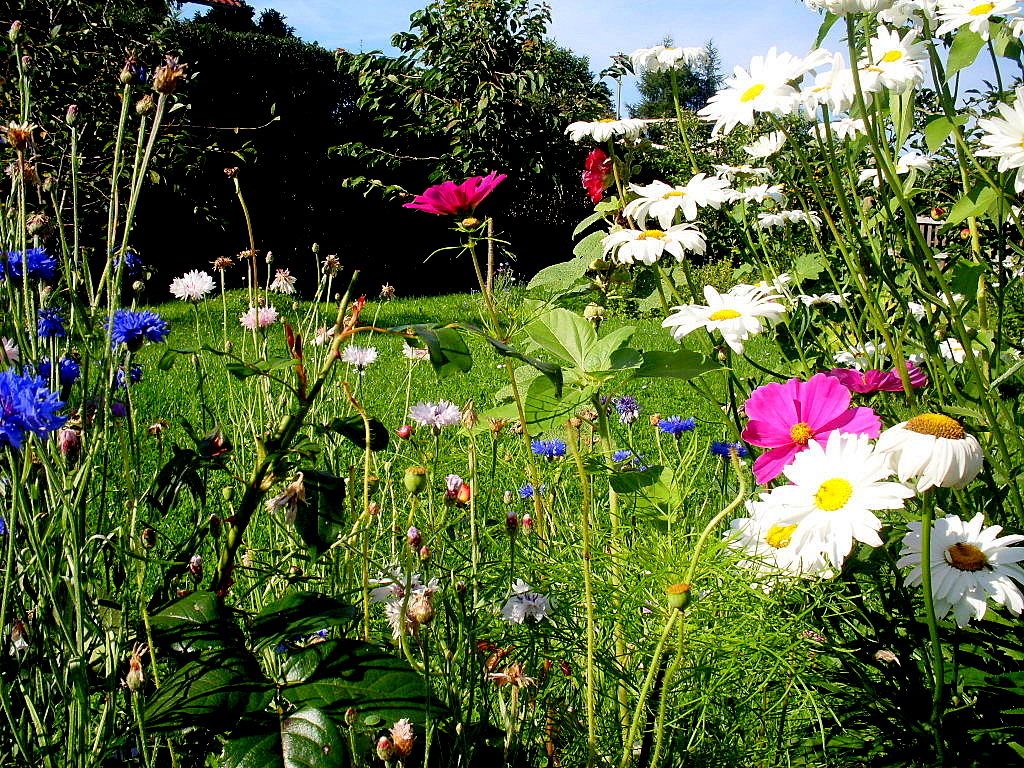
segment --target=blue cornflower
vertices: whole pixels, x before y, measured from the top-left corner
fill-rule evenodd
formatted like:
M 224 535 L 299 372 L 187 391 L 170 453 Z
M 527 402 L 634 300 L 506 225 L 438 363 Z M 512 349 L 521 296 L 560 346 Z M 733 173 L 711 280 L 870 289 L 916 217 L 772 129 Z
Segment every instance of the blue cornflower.
M 139 349 L 146 340 L 157 343 L 165 341 L 170 329 L 170 325 L 156 313 L 151 311 L 141 311 L 137 312 L 126 309 L 121 309 L 114 313 L 111 330 L 112 347 L 116 348 L 123 343 L 132 351 Z
M 124 252 L 123 258 L 124 264 L 122 274 L 132 280 L 142 274 L 144 265 L 140 257 L 129 249 Z M 114 258 L 113 266 L 115 270 L 121 265 L 121 257 Z
M 630 424 L 634 422 L 639 418 L 641 410 L 639 403 L 636 398 L 629 396 L 623 396 L 618 398 L 614 402 L 615 407 L 619 415 L 619 421 L 623 424 Z
M 625 449 L 614 451 L 612 459 L 615 463 L 630 462 L 629 466 L 624 468 L 642 471 L 649 467 L 641 462 L 643 457 L 634 454 L 632 450 Z
M 55 338 L 61 338 L 66 337 L 67 333 L 63 319 L 57 309 L 40 309 L 38 312 L 38 317 L 37 332 L 40 339 Z
M 633 451 L 626 449 L 621 449 L 615 451 L 612 458 L 615 463 L 623 462 L 634 457 Z
M 125 388 L 142 380 L 143 376 L 143 368 L 137 364 L 132 364 L 126 374 L 124 367 L 118 368 L 116 375 L 116 387 L 120 389 Z
M 726 459 L 730 458 L 730 449 L 735 449 L 738 457 L 742 458 L 747 456 L 749 452 L 745 445 L 739 442 L 732 443 L 716 441 L 711 444 L 711 453 Z
M 288 652 L 289 648 L 287 644 L 282 641 L 274 646 L 274 651 L 279 654 L 284 654 Z
M 58 363 L 58 376 L 60 385 L 64 386 L 72 384 L 77 381 L 81 374 L 81 367 L 79 363 L 71 357 L 61 357 Z M 37 365 L 39 375 L 48 380 L 51 374 L 51 367 L 49 358 L 42 358 Z
M 29 375 L 19 375 L 13 368 L 0 373 L 0 447 L 8 445 L 20 450 L 25 437 L 29 434 L 45 437 L 65 423 L 67 417 L 56 413 L 65 406 L 55 392 L 50 391 L 45 380 L 41 377 Z
M 54 257 L 46 253 L 45 248 L 33 248 L 23 252 L 7 252 L 5 262 L 0 263 L 0 279 L 6 279 L 8 276 L 19 279 L 23 277 L 23 266 L 27 263 L 28 277 L 50 281 L 56 277 L 58 264 Z
M 517 490 L 522 500 L 529 500 L 533 498 L 535 493 L 535 490 L 531 483 L 527 483 Z M 542 495 L 547 491 L 547 484 L 541 484 L 539 491 Z
M 0 517 L 0 535 L 6 535 L 8 532 L 8 528 L 6 522 L 4 518 Z
M 533 453 L 549 460 L 566 455 L 567 447 L 565 441 L 558 439 L 550 440 L 533 440 L 531 443 L 531 449 Z
M 678 438 L 684 433 L 695 430 L 696 422 L 694 418 L 685 418 L 678 416 L 671 416 L 659 420 L 658 427 L 661 431 Z

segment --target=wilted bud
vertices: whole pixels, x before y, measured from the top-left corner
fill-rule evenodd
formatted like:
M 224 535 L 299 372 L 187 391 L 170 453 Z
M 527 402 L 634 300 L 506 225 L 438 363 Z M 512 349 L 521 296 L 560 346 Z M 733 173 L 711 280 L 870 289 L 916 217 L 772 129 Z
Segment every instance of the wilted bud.
M 503 503 L 507 505 L 511 505 L 514 501 L 514 497 L 512 491 L 506 490 L 503 495 L 502 500 L 503 498 Z
M 145 287 L 145 282 L 141 280 L 137 280 L 132 283 L 132 290 L 137 293 L 139 293 L 143 291 Z
M 135 109 L 136 113 L 141 116 L 146 116 L 151 114 L 155 111 L 156 105 L 154 100 L 151 94 L 146 94 L 136 102 Z
M 500 433 L 507 423 L 506 419 L 494 418 L 489 419 L 490 431 L 496 435 Z
M 667 601 L 669 608 L 675 609 L 681 611 L 689 604 L 691 596 L 691 584 L 678 583 L 670 586 L 665 589 Z
M 142 69 L 136 57 L 131 56 L 126 59 L 125 64 L 119 75 L 119 81 L 123 84 L 127 85 L 132 83 L 139 82 L 142 71 Z
M 725 347 L 716 347 L 716 358 L 719 362 L 723 364 L 727 363 L 728 359 L 728 353 Z
M 419 558 L 422 562 L 429 562 L 431 555 L 431 551 L 428 546 L 424 545 L 420 549 L 418 554 Z
M 379 759 L 385 762 L 389 762 L 393 759 L 395 752 L 394 747 L 390 739 L 386 736 L 382 735 L 378 740 L 376 746 L 376 753 Z
M 185 70 L 187 65 L 180 64 L 178 58 L 168 55 L 165 58 L 165 64 L 156 68 L 153 79 L 153 88 L 158 92 L 164 94 L 171 94 L 177 89 L 179 81 L 183 80 L 186 76 Z
M 410 548 L 415 551 L 419 549 L 422 543 L 422 537 L 417 527 L 411 525 L 407 532 L 407 542 Z
M 380 295 L 381 298 L 389 301 L 394 299 L 396 296 L 396 291 L 395 287 L 388 283 L 384 283 L 381 288 Z
M 370 515 L 375 517 L 379 515 L 381 511 L 381 507 L 379 503 L 375 502 L 371 502 L 367 508 L 367 513 Z
M 215 514 L 211 514 L 208 523 L 210 535 L 215 539 L 220 537 L 222 526 L 222 522 L 219 516 Z
M 156 546 L 157 540 L 157 534 L 155 530 L 151 528 L 145 528 L 141 533 L 141 540 L 142 544 L 145 549 L 152 549 Z
M 5 136 L 8 143 L 18 152 L 25 152 L 30 146 L 32 141 L 33 133 L 36 127 L 34 124 L 24 123 L 10 122 L 5 129 Z
M 429 625 L 435 616 L 435 612 L 432 602 L 433 591 L 429 589 L 417 590 L 411 597 L 408 608 L 407 615 L 416 625 L 423 626 Z
M 21 37 L 22 21 L 16 20 L 11 23 L 8 36 L 11 43 L 18 43 Z
M 390 732 L 395 752 L 395 757 L 403 760 L 411 755 L 415 739 L 412 723 L 407 719 L 400 719 L 390 730 Z
M 36 236 L 45 239 L 52 233 L 52 223 L 50 217 L 40 211 L 29 216 L 26 220 L 26 228 L 29 235 Z
M 583 423 L 581 418 L 577 416 L 572 416 L 567 421 L 568 425 L 574 429 L 579 429 Z
M 145 684 L 145 674 L 142 665 L 142 657 L 147 653 L 147 646 L 136 643 L 133 648 L 129 661 L 129 670 L 125 679 L 125 684 L 128 689 L 132 691 L 137 691 Z
M 523 427 L 522 423 L 518 420 L 514 420 L 509 423 L 509 430 L 514 434 L 519 435 L 523 434 Z
M 58 433 L 58 440 L 61 453 L 70 461 L 77 457 L 81 444 L 80 432 L 76 429 L 72 427 L 64 427 Z
M 204 458 L 218 458 L 230 452 L 233 448 L 232 444 L 224 432 L 219 427 L 202 439 L 198 445 L 200 455 Z
M 604 318 L 604 309 L 599 305 L 592 302 L 585 307 L 583 312 L 585 319 L 589 320 L 592 322 L 598 323 Z
M 933 220 L 938 221 L 942 220 L 946 213 L 945 209 L 941 207 L 934 207 L 930 209 L 930 216 Z
M 657 427 L 660 423 L 662 417 L 660 413 L 657 413 L 650 415 L 649 419 L 652 427 Z
M 24 71 L 28 71 L 31 67 L 32 61 L 33 61 L 32 57 L 25 53 L 21 58 L 22 67 Z
M 460 222 L 460 226 L 465 230 L 474 230 L 478 228 L 481 224 L 480 220 L 474 217 L 467 217 Z
M 471 431 L 479 422 L 479 417 L 473 406 L 473 402 L 471 399 L 463 409 L 461 418 L 463 426 Z
M 314 242 L 311 247 L 311 249 L 314 254 L 318 254 L 320 251 L 320 246 L 318 243 Z
M 426 468 L 422 467 L 411 467 L 406 470 L 403 479 L 403 483 L 405 488 L 410 494 L 417 495 L 425 489 L 427 484 Z
M 201 582 L 203 575 L 203 570 L 202 555 L 196 554 L 189 560 L 188 570 L 195 584 L 199 584 Z
M 354 707 L 350 707 L 345 710 L 344 716 L 344 721 L 346 725 L 350 727 L 354 726 L 357 721 L 358 712 Z
M 509 535 L 514 535 L 518 532 L 519 521 L 518 514 L 514 509 L 510 509 L 506 515 L 506 529 Z
M 269 265 L 273 263 L 274 259 L 272 252 L 273 251 L 267 251 L 265 258 L 265 262 Z
M 401 425 L 397 430 L 397 434 L 399 438 L 404 439 L 409 439 L 413 435 L 414 429 L 412 425 Z
M 77 105 L 73 104 L 68 107 L 65 120 L 68 125 L 71 126 L 75 124 L 77 120 L 78 110 Z

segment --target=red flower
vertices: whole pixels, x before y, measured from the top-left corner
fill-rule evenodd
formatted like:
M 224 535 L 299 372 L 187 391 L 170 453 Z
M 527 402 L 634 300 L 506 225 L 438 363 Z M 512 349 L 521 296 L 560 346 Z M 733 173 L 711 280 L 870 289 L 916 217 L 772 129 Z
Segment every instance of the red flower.
M 823 373 L 836 379 L 851 391 L 861 394 L 868 394 L 881 391 L 902 392 L 903 388 L 898 372 L 894 370 L 885 372 L 877 370 L 860 371 L 855 369 L 837 368 Z M 909 361 L 906 363 L 911 386 L 915 388 L 926 386 L 928 382 L 927 375 L 918 367 Z
M 475 209 L 493 190 L 497 185 L 507 178 L 507 175 L 493 172 L 486 176 L 474 176 L 457 185 L 452 180 L 430 187 L 421 195 L 416 196 L 413 201 L 402 206 L 440 215 L 450 215 L 463 216 L 471 214 Z
M 590 152 L 585 161 L 585 169 L 582 174 L 583 185 L 586 189 L 592 201 L 596 204 L 602 200 L 604 190 L 610 185 L 612 172 L 612 161 L 601 148 L 597 148 Z

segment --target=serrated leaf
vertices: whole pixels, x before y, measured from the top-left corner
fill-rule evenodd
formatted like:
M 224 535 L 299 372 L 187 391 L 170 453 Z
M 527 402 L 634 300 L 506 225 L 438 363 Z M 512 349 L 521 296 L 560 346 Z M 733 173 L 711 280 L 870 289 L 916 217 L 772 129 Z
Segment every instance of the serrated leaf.
M 568 261 L 551 265 L 539 271 L 530 281 L 527 286 L 528 290 L 559 294 L 570 290 L 582 282 L 591 260 L 577 257 Z
M 799 281 L 815 280 L 824 270 L 824 264 L 819 254 L 815 253 L 802 253 L 795 257 L 792 268 L 792 274 Z
M 258 648 L 275 642 L 310 635 L 322 629 L 347 623 L 358 615 L 355 608 L 335 598 L 315 592 L 291 592 L 267 606 L 253 617 L 251 632 Z
M 634 375 L 641 378 L 676 378 L 685 380 L 692 379 L 711 371 L 719 369 L 720 365 L 704 355 L 684 349 L 673 351 L 651 351 L 643 353 L 643 362 Z
M 955 35 L 946 64 L 946 80 L 952 79 L 957 72 L 973 64 L 985 42 L 980 35 L 967 27 L 961 27 Z
M 443 705 L 432 699 L 428 702 L 428 691 L 422 679 L 404 660 L 372 644 L 355 640 L 332 640 L 307 647 L 287 660 L 283 672 L 286 682 L 282 694 L 298 707 L 315 707 L 332 716 L 342 716 L 350 706 L 361 714 L 374 713 L 391 723 L 406 716 L 415 723 L 425 723 L 428 706 L 434 718 L 445 715 Z

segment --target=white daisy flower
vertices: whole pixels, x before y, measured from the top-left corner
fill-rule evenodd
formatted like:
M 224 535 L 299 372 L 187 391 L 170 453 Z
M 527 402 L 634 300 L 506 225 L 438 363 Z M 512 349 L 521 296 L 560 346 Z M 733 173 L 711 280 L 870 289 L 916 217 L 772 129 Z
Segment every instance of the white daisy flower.
M 1015 13 L 1017 9 L 1017 0 L 993 0 L 989 2 L 978 2 L 978 0 L 939 0 L 938 13 L 941 23 L 934 33 L 937 37 L 956 30 L 967 25 L 970 30 L 980 35 L 983 40 L 989 40 L 989 23 L 993 16 L 1002 16 Z
M 545 596 L 533 591 L 531 586 L 518 578 L 512 588 L 513 593 L 502 608 L 502 617 L 511 623 L 523 624 L 529 621 L 538 622 L 546 618 L 553 608 L 552 602 Z
M 801 550 L 817 540 L 825 557 L 838 569 L 851 550 L 855 540 L 871 546 L 881 546 L 882 542 L 878 534 L 882 524 L 874 511 L 901 509 L 906 499 L 914 495 L 913 491 L 900 483 L 885 481 L 892 473 L 885 454 L 876 451 L 866 435 L 833 431 L 824 447 L 812 440 L 783 471 L 792 484 L 774 488 L 770 493 L 762 497 L 765 504 L 779 511 L 779 525 L 796 525 L 791 545 Z
M 708 177 L 703 173 L 698 173 L 685 186 L 673 187 L 659 180 L 645 186 L 630 184 L 631 189 L 640 196 L 625 206 L 624 214 L 632 218 L 641 225 L 645 225 L 649 217 L 656 218 L 663 229 L 669 229 L 674 219 L 676 211 L 681 211 L 685 219 L 692 221 L 697 218 L 698 208 L 708 206 L 718 209 L 725 202 L 728 185 L 724 180 L 717 177 Z
M 774 213 L 759 213 L 757 226 L 763 229 L 779 227 L 795 223 L 806 223 L 815 229 L 820 228 L 822 223 L 820 216 L 815 212 L 807 212 L 798 209 L 796 210 L 785 210 Z
M 1024 570 L 1019 564 L 1024 558 L 1024 548 L 1009 546 L 1024 541 L 1024 536 L 1016 534 L 1001 536 L 1002 526 L 984 526 L 984 516 L 980 512 L 968 522 L 952 514 L 934 521 L 931 532 L 929 560 L 932 592 L 937 618 L 944 618 L 951 610 L 959 627 L 965 627 L 972 617 L 980 621 L 986 613 L 988 596 L 1014 614 L 1020 615 L 1024 607 L 1024 598 L 1018 585 L 1024 583 Z M 897 566 L 912 568 L 906 579 L 907 585 L 918 586 L 922 584 L 923 553 L 922 544 L 922 522 L 916 521 L 908 524 L 909 531 L 904 540 Z
M 1015 99 L 1012 106 L 1001 102 L 998 106 L 1001 117 L 984 118 L 978 121 L 978 126 L 984 132 L 980 139 L 985 148 L 976 152 L 977 156 L 998 158 L 998 171 L 1003 172 L 1013 169 L 1017 169 L 1014 187 L 1017 193 L 1024 191 L 1024 87 L 1018 87 L 1015 91 Z
M 786 135 L 781 131 L 775 131 L 768 134 L 761 136 L 749 145 L 744 146 L 743 150 L 753 158 L 766 158 L 777 153 L 784 145 L 786 141 Z
M 891 7 L 878 13 L 878 19 L 892 26 L 899 27 L 911 22 L 916 26 L 920 26 L 921 19 L 925 18 L 931 22 L 937 21 L 938 0 L 896 0 Z
M 821 294 L 799 295 L 798 298 L 803 305 L 809 307 L 820 305 L 832 305 L 839 306 L 845 304 L 846 298 L 851 294 L 847 292 L 842 294 L 830 293 Z
M 834 360 L 844 366 L 851 367 L 861 371 L 872 368 L 874 363 L 881 360 L 884 355 L 885 343 L 876 344 L 872 342 L 867 342 L 863 344 L 855 344 L 833 355 Z
M 831 61 L 831 70 L 815 74 L 813 82 L 801 90 L 799 99 L 803 108 L 813 120 L 819 106 L 826 105 L 834 113 L 845 112 L 853 105 L 855 97 L 855 83 L 852 70 L 848 67 L 842 53 L 833 53 Z
M 641 48 L 632 52 L 630 56 L 635 74 L 639 75 L 643 71 L 657 72 L 681 68 L 697 63 L 706 58 L 706 50 L 702 47 L 676 47 L 661 45 L 657 45 L 649 48 Z
M 969 484 L 979 473 L 983 465 L 984 455 L 977 439 L 966 432 L 959 422 L 943 414 L 925 413 L 887 429 L 879 437 L 876 449 L 887 456 L 889 463 L 901 482 L 916 480 L 916 491 L 923 492 L 933 487 L 962 488 Z
M 682 262 L 687 251 L 702 254 L 706 251 L 706 240 L 704 234 L 689 224 L 681 224 L 670 227 L 666 230 L 654 229 L 643 230 L 625 229 L 612 232 L 603 239 L 602 243 L 605 256 L 612 254 L 616 261 L 625 264 L 639 262 L 650 265 L 656 263 L 665 252 L 671 254 L 678 262 Z
M 376 361 L 378 354 L 376 347 L 368 347 L 353 345 L 348 345 L 343 351 L 341 357 L 342 361 L 356 367 L 361 374 L 365 371 L 367 367 Z
M 215 283 L 213 277 L 205 271 L 193 270 L 180 277 L 173 279 L 170 285 L 170 292 L 178 299 L 184 301 L 198 301 L 206 297 L 215 287 Z
M 931 165 L 931 159 L 917 150 L 909 150 L 899 154 L 893 170 L 899 175 L 906 175 L 913 171 L 925 174 L 929 172 Z M 870 181 L 874 187 L 879 188 L 883 175 L 880 168 L 871 167 L 860 170 L 857 183 L 862 184 Z
M 678 311 L 664 320 L 661 326 L 672 329 L 672 335 L 678 341 L 701 326 L 709 331 L 718 330 L 730 348 L 738 354 L 743 354 L 745 341 L 752 335 L 760 333 L 763 329 L 763 320 L 776 321 L 785 311 L 785 307 L 777 301 L 782 297 L 752 285 L 737 285 L 722 295 L 712 286 L 705 286 L 704 292 L 708 305 L 689 305 L 673 307 Z
M 922 41 L 917 40 L 918 30 L 912 29 L 902 36 L 896 31 L 880 26 L 875 36 L 870 40 L 870 61 L 862 61 L 860 66 L 862 73 L 862 89 L 869 92 L 881 90 L 884 86 L 897 94 L 919 86 L 923 79 L 928 58 L 927 45 Z
M 822 555 L 821 543 L 812 537 L 805 542 L 803 547 L 793 546 L 793 538 L 799 524 L 779 525 L 778 512 L 761 501 L 747 501 L 746 506 L 750 517 L 733 520 L 724 538 L 731 549 L 743 552 L 744 558 L 738 562 L 739 566 L 764 573 L 795 577 L 812 577 L 831 578 L 834 573 Z
M 829 130 L 834 140 L 851 140 L 859 136 L 864 136 L 868 133 L 863 119 L 841 118 L 829 122 Z M 825 128 L 821 123 L 817 123 L 810 128 L 810 133 L 820 141 L 825 142 L 828 136 Z
M 812 10 L 825 10 L 839 16 L 843 16 L 853 13 L 874 13 L 892 6 L 893 0 L 805 0 L 805 5 Z
M 293 295 L 297 293 L 296 286 L 296 278 L 290 275 L 290 270 L 286 269 L 278 269 L 275 273 L 275 277 L 269 286 L 268 290 L 288 295 Z
M 768 200 L 782 204 L 787 203 L 787 197 L 782 191 L 781 185 L 774 185 L 763 184 L 748 186 L 738 194 L 739 199 L 749 202 L 754 202 L 763 203 Z
M 739 166 L 735 166 L 726 164 L 715 164 L 713 167 L 718 177 L 731 184 L 737 176 L 765 176 L 771 173 L 770 169 L 761 167 L 754 167 L 749 164 L 744 164 Z
M 790 114 L 796 107 L 798 92 L 789 82 L 799 79 L 821 59 L 817 51 L 804 60 L 787 52 L 779 54 L 773 46 L 765 56 L 756 56 L 751 60 L 749 71 L 738 66 L 734 70 L 733 76 L 725 80 L 725 88 L 718 91 L 698 113 L 704 119 L 715 124 L 712 132 L 713 136 L 730 132 L 738 124 L 753 126 L 756 112 L 767 112 L 778 115 Z
M 632 119 L 617 120 L 613 119 L 604 119 L 593 122 L 579 121 L 571 123 L 564 132 L 569 135 L 572 141 L 579 142 L 586 138 L 590 138 L 598 142 L 604 142 L 617 137 L 637 138 L 654 120 Z
M 958 339 L 951 337 L 947 337 L 938 344 L 938 349 L 941 356 L 945 359 L 958 364 L 963 363 L 966 357 L 968 351 Z
M 448 426 L 459 426 L 462 422 L 462 412 L 453 402 L 442 400 L 436 403 L 430 402 L 420 402 L 410 407 L 410 417 L 420 426 L 429 426 L 436 430 Z

